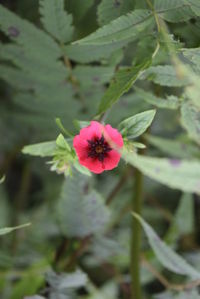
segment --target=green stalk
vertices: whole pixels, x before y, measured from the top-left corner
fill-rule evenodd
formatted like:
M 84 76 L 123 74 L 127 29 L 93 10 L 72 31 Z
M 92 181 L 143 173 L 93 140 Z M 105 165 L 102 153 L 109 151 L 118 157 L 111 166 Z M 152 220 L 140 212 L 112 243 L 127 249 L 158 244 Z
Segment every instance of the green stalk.
M 140 277 L 140 259 L 141 237 L 141 227 L 138 221 L 133 217 L 132 216 L 131 232 L 132 236 L 131 237 L 131 252 L 130 256 L 131 260 L 130 264 L 131 270 L 130 268 L 131 276 L 131 289 L 132 299 L 142 299 L 142 295 Z M 132 202 L 132 210 L 136 213 L 140 215 L 141 215 L 142 202 L 143 190 L 143 176 L 141 172 L 139 170 L 135 169 L 135 179 L 133 195 Z

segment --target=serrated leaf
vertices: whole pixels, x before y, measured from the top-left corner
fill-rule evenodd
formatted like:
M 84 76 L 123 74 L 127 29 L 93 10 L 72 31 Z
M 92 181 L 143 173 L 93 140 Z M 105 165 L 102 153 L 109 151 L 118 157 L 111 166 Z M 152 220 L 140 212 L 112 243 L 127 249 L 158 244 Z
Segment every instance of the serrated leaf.
M 109 108 L 126 92 L 131 88 L 133 84 L 138 78 L 144 70 L 148 66 L 150 62 L 146 62 L 142 64 L 137 66 L 122 69 L 117 72 L 114 78 L 111 82 L 109 87 L 101 100 L 99 107 L 99 114 L 104 112 Z
M 164 66 L 158 65 L 160 66 L 153 66 L 147 69 L 144 74 L 144 78 L 153 81 L 153 82 L 162 86 L 176 87 L 180 87 L 185 86 L 190 83 L 189 82 L 186 78 L 178 77 L 178 75 L 174 67 L 170 65 L 162 65 Z
M 61 228 L 63 234 L 69 237 L 79 237 L 81 238 L 89 235 L 95 233 L 102 231 L 104 229 L 109 217 L 109 210 L 104 204 L 103 200 L 99 193 L 89 187 L 89 183 L 88 178 L 84 177 L 80 174 L 76 172 L 71 179 L 69 178 L 64 182 L 60 198 L 59 199 L 56 211 L 57 218 Z
M 58 59 L 61 55 L 61 50 L 51 37 L 41 30 L 26 20 L 22 19 L 18 16 L 9 10 L 4 7 L 5 6 L 0 5 L 0 29 L 10 38 L 15 42 L 23 47 L 25 51 L 33 54 L 38 57 L 43 57 L 43 59 Z
M 37 84 L 36 80 L 33 77 L 18 69 L 16 69 L 12 67 L 4 65 L 0 65 L 0 78 L 4 80 L 14 87 L 23 90 L 31 90 L 35 88 Z
M 130 139 L 135 138 L 139 136 L 144 133 L 151 124 L 155 116 L 156 110 L 149 110 L 135 115 L 124 120 L 119 124 L 119 129 L 121 132 L 123 134 L 128 138 Z
M 35 156 L 46 157 L 53 156 L 55 154 L 56 146 L 56 142 L 54 141 L 47 141 L 49 142 L 45 142 L 29 145 L 25 146 L 22 150 L 23 153 Z
M 80 23 L 85 16 L 85 15 L 87 16 L 88 11 L 91 9 L 94 4 L 94 0 L 75 0 L 77 1 L 71 0 L 69 0 L 66 2 L 67 8 L 74 17 L 75 21 L 78 22 L 80 21 Z
M 159 108 L 168 109 L 177 109 L 179 106 L 179 99 L 177 96 L 171 95 L 166 97 L 166 99 L 155 96 L 153 93 L 147 92 L 139 88 L 135 88 L 136 91 L 138 96 L 140 97 L 148 103 L 149 103 Z
M 196 15 L 195 11 L 193 11 L 192 6 L 194 9 L 192 2 L 185 0 L 164 0 L 166 1 L 160 0 L 155 0 L 154 5 L 155 10 L 156 10 L 160 17 L 167 21 L 176 23 L 186 21 L 198 15 L 198 10 Z
M 200 110 L 189 102 L 186 102 L 182 105 L 181 110 L 181 122 L 183 126 L 186 130 L 191 138 L 199 144 L 200 144 Z
M 3 235 L 10 233 L 15 230 L 27 227 L 28 226 L 30 226 L 30 223 L 25 223 L 27 224 L 18 225 L 20 226 L 12 227 L 0 228 L 0 236 Z
M 113 44 L 101 45 L 90 45 L 80 44 L 82 45 L 76 44 L 77 45 L 71 44 L 69 45 L 64 47 L 64 51 L 69 58 L 78 62 L 82 63 L 86 63 L 95 61 L 99 61 L 101 59 L 108 59 L 111 55 L 113 53 L 127 45 L 127 43 L 131 41 L 132 40 L 124 40 L 126 41 L 116 42 L 111 43 Z
M 200 162 L 197 160 L 185 160 L 161 158 L 157 158 L 137 155 L 133 153 L 129 153 L 126 151 L 124 151 L 123 156 L 124 160 L 139 169 L 142 173 L 151 178 L 169 187 L 181 190 L 187 192 L 192 192 L 200 194 Z
M 62 43 L 65 43 L 70 41 L 72 37 L 74 29 L 72 25 L 72 15 L 68 14 L 64 9 L 64 0 L 40 0 L 40 8 L 41 20 L 46 31 L 50 33 L 52 36 Z
M 200 277 L 200 273 L 189 264 L 179 255 L 175 252 L 163 242 L 147 222 L 146 222 L 137 214 L 133 212 L 133 216 L 139 221 L 143 228 L 145 232 L 149 242 L 154 252 L 162 265 L 169 270 L 175 273 L 182 275 L 186 275 L 193 279 L 199 279 Z
M 104 25 L 115 19 L 120 16 L 125 14 L 134 9 L 134 1 L 130 0 L 122 1 L 124 0 L 117 0 L 119 1 L 113 0 L 102 0 L 98 7 L 97 14 L 98 18 L 98 22 L 100 25 Z
M 123 42 L 121 41 L 137 38 L 142 31 L 146 28 L 153 22 L 152 15 L 151 11 L 145 10 L 136 10 L 124 16 L 120 16 L 120 17 L 99 29 L 97 31 L 82 39 L 74 42 L 73 44 L 97 45 L 105 45 L 112 44 L 116 42 Z
M 65 66 L 59 61 L 51 59 L 43 59 L 43 57 L 36 57 L 34 53 L 24 51 L 22 47 L 15 44 L 11 44 L 0 45 L 0 58 L 7 61 L 10 61 L 25 72 L 31 75 L 33 81 L 38 81 L 38 78 L 42 84 L 42 82 L 50 82 L 54 84 L 56 83 L 65 81 L 69 75 L 69 72 Z
M 97 86 L 102 85 L 108 82 L 109 82 L 113 75 L 114 71 L 114 67 L 108 66 L 81 66 L 79 65 L 73 69 L 73 74 L 80 83 L 80 87 L 88 90 L 88 88 Z

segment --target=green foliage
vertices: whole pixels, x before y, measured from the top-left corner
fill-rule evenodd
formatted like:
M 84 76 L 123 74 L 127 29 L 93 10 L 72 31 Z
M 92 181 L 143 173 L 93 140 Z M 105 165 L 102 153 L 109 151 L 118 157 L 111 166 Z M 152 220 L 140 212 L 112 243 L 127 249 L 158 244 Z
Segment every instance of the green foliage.
M 55 60 L 57 58 L 61 56 L 61 52 L 59 48 L 52 38 L 46 34 L 41 30 L 35 27 L 34 25 L 27 21 L 22 19 L 1 5 L 0 6 L 0 22 L 1 30 L 10 38 L 19 45 L 23 47 L 25 53 L 31 53 L 35 57 L 42 59 L 51 59 Z
M 187 234 L 192 232 L 194 228 L 194 204 L 192 194 L 186 193 L 184 193 L 180 200 L 180 202 L 178 208 L 176 212 L 176 216 L 174 220 L 174 224 L 177 228 L 181 235 L 186 234 Z M 183 220 L 184 218 L 184 222 Z
M 128 139 L 132 139 L 137 137 L 143 134 L 151 124 L 154 118 L 156 111 L 154 110 L 150 110 L 135 115 L 131 117 L 126 119 L 119 124 L 119 130 L 121 131 L 122 135 L 128 138 Z
M 98 21 L 100 25 L 104 25 L 117 18 L 120 16 L 125 14 L 134 9 L 134 1 L 130 0 L 125 1 L 119 0 L 120 1 L 110 0 L 102 0 L 98 7 Z
M 186 140 L 178 140 L 178 138 L 175 140 L 160 137 L 151 135 L 146 136 L 146 137 L 149 143 L 157 148 L 162 152 L 174 158 L 180 158 L 185 159 L 195 157 L 199 157 L 199 151 L 198 147 L 191 143 L 190 141 Z
M 176 109 L 179 107 L 180 101 L 178 97 L 173 95 L 168 96 L 165 98 L 158 97 L 153 94 L 149 92 L 147 92 L 139 88 L 135 88 L 136 91 L 138 96 L 140 97 L 148 103 L 156 107 L 163 109 Z
M 188 102 L 187 102 L 183 104 L 181 108 L 181 121 L 183 126 L 187 131 L 190 137 L 199 144 L 200 144 L 200 112 L 198 108 Z
M 64 46 L 64 51 L 69 58 L 76 61 L 80 63 L 87 63 L 97 61 L 104 59 L 109 59 L 113 53 L 114 56 L 116 52 L 116 51 L 122 48 L 126 45 L 127 45 L 127 41 L 125 40 L 126 41 L 122 41 L 110 44 L 99 46 L 99 45 L 71 44 L 65 47 Z
M 115 76 L 111 82 L 109 87 L 101 100 L 99 108 L 99 113 L 103 113 L 104 112 L 109 108 L 126 92 L 131 88 L 134 83 L 138 78 L 146 67 L 148 66 L 148 61 L 147 63 L 129 68 L 125 68 L 118 71 Z
M 148 79 L 149 80 L 153 81 L 153 82 L 162 86 L 177 87 L 179 87 L 187 85 L 189 83 L 187 79 L 181 77 L 181 73 L 179 76 L 178 70 L 176 70 L 173 66 L 169 65 L 160 66 L 162 65 L 158 66 L 153 66 L 147 69 L 145 73 L 144 72 L 144 77 Z
M 164 1 L 160 0 L 155 0 L 154 5 L 155 9 L 160 16 L 162 18 L 167 21 L 172 22 L 181 22 L 186 21 L 194 17 L 200 16 L 200 6 L 198 0 L 188 0 L 190 1 L 182 0 L 176 0 L 172 1 L 168 0 Z
M 5 6 L 0 5 L 0 148 L 0 226 L 1 243 L 0 256 L 0 298 L 5 299 L 38 298 L 63 299 L 132 298 L 130 278 L 130 234 L 136 235 L 141 232 L 139 223 L 134 220 L 137 229 L 130 227 L 132 209 L 140 206 L 138 199 L 143 200 L 142 214 L 164 240 L 164 242 L 140 216 L 136 216 L 143 227 L 151 246 L 149 250 L 145 240 L 139 237 L 135 244 L 140 250 L 133 272 L 139 268 L 141 281 L 133 280 L 143 291 L 142 298 L 169 299 L 199 299 L 197 282 L 189 283 L 187 279 L 200 279 L 199 229 L 200 159 L 199 147 L 200 117 L 200 50 L 199 46 L 200 14 L 199 0 L 98 0 L 28 0 L 3 1 Z M 89 125 L 92 119 L 117 128 L 122 134 L 125 142 L 121 161 L 115 170 L 96 175 L 80 164 L 73 146 L 73 138 L 83 128 Z M 168 280 L 171 290 L 157 294 L 164 280 L 158 281 L 161 276 Z M 146 262 L 139 264 L 139 256 L 144 257 Z M 30 228 L 18 230 L 30 223 Z M 142 183 L 142 175 L 149 177 Z M 36 156 L 51 160 L 46 162 Z M 139 137 L 136 141 L 128 140 Z
M 100 232 L 100 231 L 104 230 L 109 218 L 109 212 L 108 208 L 104 205 L 102 197 L 89 185 L 88 179 L 84 179 L 80 174 L 77 173 L 73 175 L 73 178 L 69 179 L 69 178 L 64 182 L 59 200 L 57 206 L 57 214 L 58 222 L 61 228 L 63 234 L 69 237 L 78 237 L 82 238 L 91 234 Z
M 175 273 L 182 275 L 186 275 L 195 280 L 195 279 L 199 279 L 200 275 L 200 272 L 197 271 L 182 258 L 163 242 L 159 237 L 154 231 L 149 224 L 148 224 L 138 215 L 134 213 L 133 212 L 133 216 L 139 221 L 143 228 L 150 244 L 160 262 L 162 263 L 164 267 Z
M 87 282 L 87 278 L 86 274 L 79 270 L 77 270 L 69 274 L 62 273 L 58 275 L 54 272 L 50 270 L 47 274 L 47 281 L 50 287 L 50 292 L 51 298 L 63 298 L 61 297 L 67 298 L 71 298 L 71 296 L 74 296 L 74 291 L 78 288 L 83 287 L 85 286 Z
M 2 184 L 5 180 L 5 175 L 3 175 L 0 180 L 0 184 Z
M 44 276 L 40 274 L 39 276 L 38 273 L 30 272 L 31 273 L 26 273 L 26 276 L 16 285 L 12 291 L 11 297 L 9 298 L 14 299 L 19 299 L 23 297 L 21 296 L 28 295 L 34 295 L 37 290 L 44 284 Z M 31 285 L 30 283 L 31 280 Z
M 40 0 L 40 12 L 42 17 L 41 20 L 46 31 L 50 33 L 56 40 L 57 38 L 59 42 L 64 43 L 68 42 L 71 40 L 73 33 L 74 27 L 73 29 L 72 22 L 72 16 L 66 13 L 64 9 L 64 0 L 58 0 L 60 1 L 52 0 Z
M 54 141 L 49 141 L 47 142 L 43 142 L 38 144 L 28 145 L 23 148 L 22 152 L 25 154 L 29 154 L 35 156 L 45 157 L 52 156 L 55 154 L 56 146 L 56 142 Z
M 139 169 L 143 173 L 149 177 L 155 180 L 172 188 L 176 188 L 183 191 L 190 192 L 194 192 L 200 194 L 199 176 L 200 174 L 200 163 L 196 160 L 192 160 L 190 161 L 186 160 L 182 160 L 162 158 L 157 158 L 145 156 L 140 156 L 135 154 L 127 153 L 125 152 L 123 156 L 126 162 L 127 162 Z
M 1 228 L 0 231 L 0 235 L 4 235 L 9 233 L 15 230 L 20 229 L 26 227 L 30 225 L 30 223 L 26 223 L 28 224 L 23 224 L 15 227 L 11 227 Z
M 79 44 L 92 45 L 90 46 L 97 45 L 107 45 L 126 40 L 130 42 L 130 41 L 135 39 L 139 37 L 140 32 L 144 31 L 152 22 L 151 12 L 147 10 L 135 10 L 134 12 L 130 13 L 125 16 L 120 17 L 99 29 L 94 33 L 93 33 L 87 37 L 77 41 L 73 44 Z

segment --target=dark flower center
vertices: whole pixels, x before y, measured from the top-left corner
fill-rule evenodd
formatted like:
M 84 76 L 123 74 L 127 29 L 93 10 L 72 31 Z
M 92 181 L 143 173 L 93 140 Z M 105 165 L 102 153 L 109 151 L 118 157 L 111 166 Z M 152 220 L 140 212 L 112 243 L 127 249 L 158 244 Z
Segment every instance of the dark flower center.
M 99 161 L 103 162 L 104 158 L 107 157 L 107 153 L 111 151 L 112 149 L 109 145 L 105 140 L 103 134 L 101 138 L 95 137 L 95 138 L 91 140 L 87 140 L 88 144 L 89 144 L 88 151 L 88 157 L 94 158 L 99 160 Z

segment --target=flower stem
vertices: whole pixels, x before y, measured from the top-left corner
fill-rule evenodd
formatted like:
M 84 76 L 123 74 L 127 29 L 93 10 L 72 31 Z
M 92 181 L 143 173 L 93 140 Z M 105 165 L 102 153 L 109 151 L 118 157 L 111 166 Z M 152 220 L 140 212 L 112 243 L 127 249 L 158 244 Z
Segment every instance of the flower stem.
M 130 256 L 131 260 L 130 264 L 131 268 L 130 270 L 131 274 L 131 287 L 132 299 L 142 299 L 141 285 L 140 278 L 140 258 L 141 236 L 141 227 L 138 221 L 133 217 L 131 227 L 131 252 Z M 132 201 L 132 210 L 136 213 L 140 215 L 141 214 L 143 186 L 143 176 L 141 172 L 139 170 L 135 169 L 135 174 L 134 191 Z

